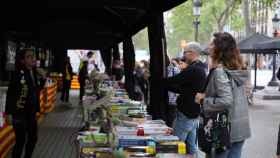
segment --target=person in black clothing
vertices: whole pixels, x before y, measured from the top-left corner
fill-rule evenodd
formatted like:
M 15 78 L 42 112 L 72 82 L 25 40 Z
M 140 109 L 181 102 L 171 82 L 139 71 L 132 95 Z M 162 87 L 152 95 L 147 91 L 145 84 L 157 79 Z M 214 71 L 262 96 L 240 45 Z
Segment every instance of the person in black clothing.
M 70 63 L 70 58 L 68 57 L 67 56 L 64 62 L 63 73 L 63 86 L 61 96 L 61 98 L 60 98 L 62 102 L 70 103 L 69 102 L 69 93 L 71 85 L 71 81 L 73 76 L 73 72 L 72 67 Z
M 143 82 L 143 70 L 139 64 L 140 63 L 136 63 L 135 66 L 134 73 L 133 71 L 134 75 L 134 84 L 135 82 L 134 87 L 134 92 L 133 99 L 137 101 L 142 101 L 144 97 L 143 91 L 141 89 Z
M 85 92 L 85 89 L 86 79 L 88 79 L 88 61 L 84 61 L 82 66 L 79 72 L 78 81 L 79 79 L 80 87 L 80 104 L 82 104 L 82 100 Z
M 6 108 L 5 112 L 7 115 L 8 124 L 12 124 L 15 132 L 16 142 L 12 152 L 12 158 L 20 158 L 22 154 L 24 146 L 25 144 L 25 154 L 24 158 L 31 158 L 34 149 L 37 141 L 37 134 L 38 132 L 36 116 L 36 112 L 40 112 L 39 94 L 45 83 L 45 76 L 40 76 L 34 67 L 35 63 L 32 49 L 23 49 L 17 53 L 16 60 L 16 69 L 8 88 L 6 102 Z
M 179 97 L 177 99 L 177 112 L 176 117 L 174 123 L 174 129 L 175 135 L 177 135 L 182 141 L 186 141 L 188 149 L 188 153 L 191 158 L 196 154 L 197 150 L 196 139 L 196 133 L 198 126 L 199 121 L 198 117 L 200 113 L 200 106 L 195 103 L 195 96 L 198 92 L 202 92 L 204 86 L 206 81 L 206 75 L 204 65 L 199 59 L 199 56 L 202 51 L 200 44 L 194 42 L 190 42 L 184 50 L 184 56 L 188 65 L 187 68 L 183 69 L 179 74 L 172 77 L 168 78 L 164 81 L 168 91 L 171 91 L 179 94 Z
M 120 81 L 123 77 L 124 74 L 123 69 L 121 66 L 120 60 L 114 60 L 112 67 L 112 76 L 114 76 L 114 80 L 116 81 Z

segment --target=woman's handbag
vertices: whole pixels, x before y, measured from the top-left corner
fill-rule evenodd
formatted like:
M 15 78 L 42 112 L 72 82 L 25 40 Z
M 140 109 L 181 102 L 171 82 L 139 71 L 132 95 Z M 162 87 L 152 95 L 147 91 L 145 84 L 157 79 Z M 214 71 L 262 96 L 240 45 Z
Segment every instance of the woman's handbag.
M 203 106 L 201 106 L 200 122 L 198 131 L 197 135 L 199 148 L 204 152 L 208 154 L 215 155 L 215 153 L 223 152 L 231 146 L 230 139 L 230 125 L 229 114 L 228 110 L 212 112 L 205 114 Z M 209 82 L 210 78 L 213 73 L 215 69 L 211 69 L 209 74 L 207 78 L 206 85 L 204 89 L 206 89 L 207 86 Z
M 222 152 L 229 148 L 231 144 L 230 141 L 230 124 L 229 120 L 228 111 L 226 110 L 224 111 L 218 112 L 214 112 L 210 114 L 207 114 L 207 116 L 203 113 L 201 114 L 200 119 L 200 123 L 198 131 L 198 142 L 200 149 L 206 153 L 211 153 L 214 149 L 215 153 L 217 153 Z

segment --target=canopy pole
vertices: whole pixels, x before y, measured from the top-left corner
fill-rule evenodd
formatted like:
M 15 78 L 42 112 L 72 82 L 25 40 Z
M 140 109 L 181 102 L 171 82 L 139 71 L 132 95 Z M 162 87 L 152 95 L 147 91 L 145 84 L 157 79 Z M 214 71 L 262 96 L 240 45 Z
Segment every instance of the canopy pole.
M 124 65 L 125 83 L 125 87 L 127 91 L 130 98 L 133 99 L 134 99 L 134 89 L 135 85 L 134 74 L 133 75 L 135 64 L 135 52 L 133 42 L 131 37 L 126 39 L 123 42 L 123 59 Z
M 164 77 L 166 69 L 165 61 L 166 54 L 165 37 L 164 24 L 163 13 L 159 13 L 161 14 L 152 14 L 148 28 L 149 45 L 150 49 L 150 70 L 151 74 L 150 83 L 150 106 L 148 106 L 148 112 L 152 115 L 153 119 L 161 119 L 166 120 L 167 114 L 166 116 L 168 98 L 167 91 L 165 91 L 164 86 L 161 81 L 165 78 Z
M 271 81 L 268 83 L 268 86 L 278 87 L 279 85 L 278 81 L 277 83 L 276 74 L 276 60 L 277 50 L 275 50 L 275 52 L 273 54 L 273 72 Z
M 255 69 L 254 76 L 254 90 L 252 91 L 256 92 L 257 84 L 257 54 L 258 53 L 254 52 L 255 58 L 254 71 Z
M 120 58 L 119 45 L 117 44 L 115 44 L 113 48 L 113 60 L 120 60 Z
M 111 74 L 112 70 L 112 48 L 103 48 L 101 51 L 101 56 L 105 66 L 105 71 L 110 77 L 112 73 Z

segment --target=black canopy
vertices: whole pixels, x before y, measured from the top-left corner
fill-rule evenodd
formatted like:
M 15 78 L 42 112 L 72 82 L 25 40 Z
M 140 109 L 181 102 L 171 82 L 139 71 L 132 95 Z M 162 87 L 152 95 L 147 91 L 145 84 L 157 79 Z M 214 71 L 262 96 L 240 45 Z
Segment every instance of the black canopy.
M 241 53 L 268 53 L 269 51 L 261 49 L 256 49 L 256 47 L 254 47 L 257 43 L 267 41 L 271 39 L 272 38 L 265 35 L 257 33 L 256 33 L 254 34 L 253 34 L 247 38 L 239 42 L 238 45 L 239 48 Z
M 255 48 L 258 49 L 264 49 L 272 51 L 275 50 L 280 50 L 280 39 L 278 38 L 274 38 L 276 39 L 267 40 L 269 41 L 260 42 L 256 44 L 255 43 Z
M 68 48 L 86 48 L 97 49 L 112 46 L 124 40 L 125 38 L 133 35 L 148 25 L 151 14 L 158 14 L 168 10 L 186 1 L 187 0 L 104 0 L 46 0 L 44 1 L 17 1 L 17 4 L 13 1 L 9 1 L 6 6 L 2 5 L 6 12 L 2 9 L 0 16 L 2 20 L 1 25 L 3 32 L 12 31 L 17 33 L 20 32 L 19 36 L 24 34 L 24 38 L 28 37 L 33 40 L 37 40 L 42 41 L 50 46 L 59 45 Z M 17 37 L 15 38 L 19 39 L 22 37 Z

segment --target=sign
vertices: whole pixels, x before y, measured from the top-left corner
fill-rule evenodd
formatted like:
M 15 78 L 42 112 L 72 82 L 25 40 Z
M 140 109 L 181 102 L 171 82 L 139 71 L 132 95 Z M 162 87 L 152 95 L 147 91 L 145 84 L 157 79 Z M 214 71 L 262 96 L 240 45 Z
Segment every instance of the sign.
M 11 71 L 15 70 L 15 62 L 16 50 L 17 46 L 16 48 L 16 43 L 12 42 L 13 41 L 8 41 L 7 50 L 7 58 L 6 65 L 5 67 L 7 71 Z

